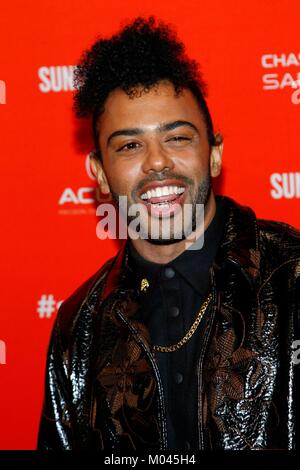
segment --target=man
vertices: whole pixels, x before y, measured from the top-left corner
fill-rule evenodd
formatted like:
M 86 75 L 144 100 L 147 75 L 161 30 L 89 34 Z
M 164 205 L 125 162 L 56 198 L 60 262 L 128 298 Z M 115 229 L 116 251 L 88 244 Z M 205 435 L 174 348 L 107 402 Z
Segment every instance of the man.
M 183 46 L 165 25 L 139 18 L 108 40 L 98 40 L 85 55 L 76 70 L 76 108 L 79 116 L 92 115 L 95 146 L 92 163 L 102 193 L 111 194 L 117 205 L 121 196 L 126 197 L 129 208 L 138 203 L 143 208 L 139 222 L 140 237 L 129 236 L 114 259 L 109 260 L 103 267 L 62 304 L 53 330 L 48 356 L 45 402 L 39 435 L 39 449 L 96 449 L 121 451 L 136 450 L 154 451 L 170 449 L 184 450 L 207 449 L 295 449 L 298 408 L 296 390 L 299 372 L 294 363 L 295 342 L 299 337 L 300 238 L 298 231 L 287 224 L 257 219 L 253 211 L 224 196 L 214 196 L 210 179 L 219 175 L 221 170 L 222 138 L 214 134 L 212 121 L 205 99 L 204 86 L 195 63 L 185 56 Z M 204 207 L 204 223 L 197 221 L 197 207 Z M 165 220 L 173 222 L 167 237 L 164 230 Z M 184 206 L 192 207 L 192 211 L 181 218 Z M 204 245 L 194 248 L 204 234 Z M 128 210 L 126 223 L 133 221 Z M 157 226 L 156 234 L 151 232 L 151 226 Z

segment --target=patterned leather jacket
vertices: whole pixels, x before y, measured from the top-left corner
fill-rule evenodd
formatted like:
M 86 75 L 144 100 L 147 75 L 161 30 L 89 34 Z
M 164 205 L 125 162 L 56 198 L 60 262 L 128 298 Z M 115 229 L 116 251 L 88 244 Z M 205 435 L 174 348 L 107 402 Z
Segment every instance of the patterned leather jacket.
M 256 219 L 253 211 L 224 196 L 216 196 L 223 198 L 226 215 L 225 231 L 214 263 L 210 271 L 210 279 L 213 298 L 212 312 L 199 349 L 198 376 L 198 427 L 199 449 L 296 449 L 296 435 L 299 431 L 300 370 L 295 341 L 300 340 L 300 232 L 286 224 Z M 71 295 L 61 306 L 52 333 L 47 360 L 45 400 L 38 441 L 38 449 L 86 449 L 158 451 L 167 449 L 167 433 L 163 387 L 148 333 L 144 325 L 137 320 L 138 296 L 132 285 L 132 274 L 128 261 L 126 242 L 115 258 L 107 262 L 102 268 Z

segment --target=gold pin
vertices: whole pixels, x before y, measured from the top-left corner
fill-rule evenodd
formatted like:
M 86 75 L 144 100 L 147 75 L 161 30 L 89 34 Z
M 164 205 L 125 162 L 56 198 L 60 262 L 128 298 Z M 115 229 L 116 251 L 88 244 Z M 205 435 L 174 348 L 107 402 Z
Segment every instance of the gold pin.
M 142 278 L 140 290 L 143 291 L 147 291 L 148 287 L 149 287 L 149 283 L 147 279 L 145 277 L 143 280 Z

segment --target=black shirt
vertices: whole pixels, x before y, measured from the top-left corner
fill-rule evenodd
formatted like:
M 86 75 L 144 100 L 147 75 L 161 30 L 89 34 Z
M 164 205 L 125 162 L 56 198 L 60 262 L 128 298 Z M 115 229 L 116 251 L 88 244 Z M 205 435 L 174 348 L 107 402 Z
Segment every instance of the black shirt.
M 216 214 L 204 233 L 204 246 L 199 250 L 186 250 L 174 260 L 167 264 L 160 264 L 151 262 L 141 257 L 130 242 L 129 260 L 135 274 L 137 286 L 140 292 L 141 308 L 139 314 L 141 319 L 148 327 L 153 345 L 171 345 L 177 343 L 186 333 L 190 328 L 202 304 L 205 300 L 210 291 L 209 271 L 216 255 L 224 225 L 224 212 L 222 208 L 222 198 L 216 198 Z M 198 433 L 197 404 L 198 398 L 197 365 L 199 343 L 209 310 L 209 306 L 204 316 L 195 332 L 188 342 L 178 350 L 173 352 L 155 353 L 163 385 L 166 405 L 167 428 L 168 434 L 168 448 L 186 450 L 198 448 Z M 140 289 L 145 284 L 146 279 L 146 288 Z

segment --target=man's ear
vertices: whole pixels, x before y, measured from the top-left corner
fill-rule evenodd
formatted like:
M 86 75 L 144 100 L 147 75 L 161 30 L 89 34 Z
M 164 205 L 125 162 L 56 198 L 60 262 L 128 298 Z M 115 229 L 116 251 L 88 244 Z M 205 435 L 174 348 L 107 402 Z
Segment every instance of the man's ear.
M 90 152 L 89 156 L 90 160 L 90 163 L 92 171 L 95 176 L 101 192 L 103 194 L 109 194 L 110 192 L 110 188 L 104 171 L 103 166 L 99 159 L 100 158 L 97 158 L 94 152 Z
M 222 164 L 223 144 L 223 140 L 221 135 L 220 134 L 216 134 L 215 139 L 215 145 L 213 145 L 211 149 L 210 160 L 210 169 L 211 175 L 212 177 L 216 177 L 220 175 L 221 171 Z

